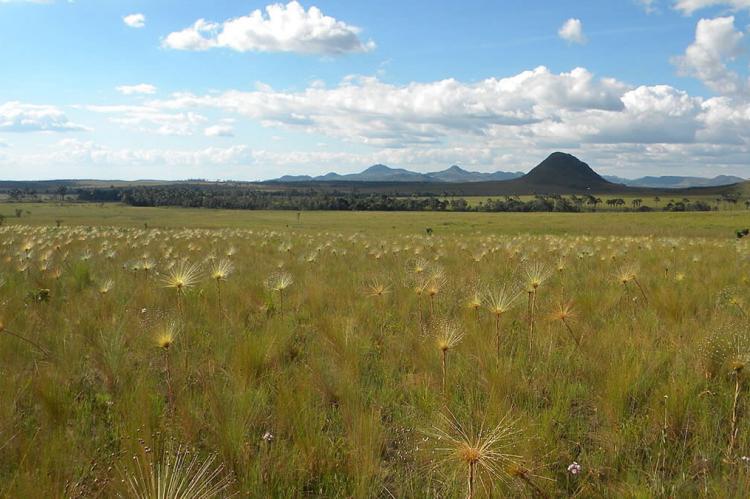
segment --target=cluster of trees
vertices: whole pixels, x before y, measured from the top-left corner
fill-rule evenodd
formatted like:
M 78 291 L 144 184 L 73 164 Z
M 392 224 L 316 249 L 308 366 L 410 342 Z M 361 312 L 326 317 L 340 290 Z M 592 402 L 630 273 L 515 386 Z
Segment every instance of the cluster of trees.
M 588 195 L 584 196 L 538 195 L 529 200 L 523 200 L 516 196 L 506 196 L 502 198 L 491 198 L 472 205 L 465 198 L 424 195 L 400 196 L 351 192 L 325 192 L 310 190 L 266 191 L 249 189 L 235 186 L 178 185 L 144 186 L 117 188 L 80 189 L 76 192 L 81 201 L 102 202 L 119 201 L 129 205 L 154 207 L 163 206 L 257 210 L 298 210 L 367 211 L 468 211 L 491 212 L 569 212 L 594 211 L 605 202 L 599 197 Z M 706 202 L 683 200 L 665 205 L 663 209 L 671 211 L 707 211 L 712 209 Z M 623 198 L 607 199 L 606 204 L 611 207 L 639 211 L 651 211 L 650 207 L 643 205 L 643 199 L 634 199 L 627 203 Z
M 664 207 L 664 211 L 712 211 L 711 205 L 701 200 L 696 201 L 682 200 L 683 201 L 670 202 Z
M 15 201 L 21 201 L 26 199 L 37 200 L 39 199 L 39 193 L 34 189 L 27 188 L 23 189 L 14 188 L 7 191 L 8 196 L 10 200 Z
M 13 201 L 26 201 L 24 200 L 39 201 L 45 198 L 58 198 L 62 201 L 65 201 L 66 195 L 70 193 L 70 189 L 65 185 L 60 185 L 53 188 L 44 188 L 38 189 L 30 187 L 18 187 L 7 189 L 1 189 L 2 191 L 7 193 L 9 199 Z

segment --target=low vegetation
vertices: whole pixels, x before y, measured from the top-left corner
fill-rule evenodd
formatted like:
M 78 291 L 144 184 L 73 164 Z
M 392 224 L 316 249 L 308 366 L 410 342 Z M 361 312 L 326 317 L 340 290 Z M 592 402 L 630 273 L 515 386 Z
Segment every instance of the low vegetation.
M 0 495 L 10 497 L 220 497 L 232 494 L 255 497 L 364 497 L 745 496 L 750 485 L 750 383 L 746 380 L 750 350 L 749 240 L 720 227 L 736 224 L 742 214 L 634 214 L 539 215 L 518 215 L 529 230 L 553 230 L 560 220 L 580 226 L 577 234 L 557 235 L 471 229 L 481 214 L 455 214 L 468 228 L 424 230 L 425 214 L 363 214 L 364 218 L 263 213 L 229 228 L 144 228 L 141 209 L 129 208 L 107 224 L 70 225 L 71 214 L 47 213 L 41 204 L 0 230 Z M 146 208 L 150 220 L 197 224 L 197 212 Z M 514 214 L 489 219 L 496 229 L 515 222 Z M 238 212 L 202 212 L 217 224 Z M 108 210 L 84 207 L 91 223 Z M 644 217 L 617 227 L 624 216 Z

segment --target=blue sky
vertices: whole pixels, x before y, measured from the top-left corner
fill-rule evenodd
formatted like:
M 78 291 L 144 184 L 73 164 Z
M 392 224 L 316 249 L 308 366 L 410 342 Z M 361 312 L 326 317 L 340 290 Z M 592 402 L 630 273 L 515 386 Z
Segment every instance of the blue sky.
M 0 0 L 0 178 L 160 178 L 259 179 L 291 174 L 357 171 L 376 162 L 425 172 L 458 164 L 477 171 L 528 170 L 555 149 L 572 152 L 602 173 L 633 177 L 647 174 L 750 175 L 750 0 L 464 1 L 327 1 L 279 3 L 248 1 L 202 1 Z

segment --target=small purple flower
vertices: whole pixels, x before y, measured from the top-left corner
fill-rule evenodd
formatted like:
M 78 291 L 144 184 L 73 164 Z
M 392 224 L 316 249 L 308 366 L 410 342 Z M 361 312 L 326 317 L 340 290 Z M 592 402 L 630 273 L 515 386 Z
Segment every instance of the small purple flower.
M 574 461 L 567 467 L 567 471 L 573 475 L 577 475 L 581 473 L 582 468 L 580 464 L 575 461 Z

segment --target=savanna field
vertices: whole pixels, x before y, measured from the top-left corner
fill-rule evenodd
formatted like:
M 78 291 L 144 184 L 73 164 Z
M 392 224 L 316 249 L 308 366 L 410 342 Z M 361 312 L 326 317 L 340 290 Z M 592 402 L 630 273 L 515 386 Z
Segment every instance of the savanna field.
M 20 219 L 8 218 L 0 231 L 0 496 L 9 498 L 104 497 L 748 497 L 750 490 L 750 240 L 735 238 L 735 230 L 750 226 L 750 216 L 742 212 L 683 213 L 495 214 L 240 212 L 28 204 Z

